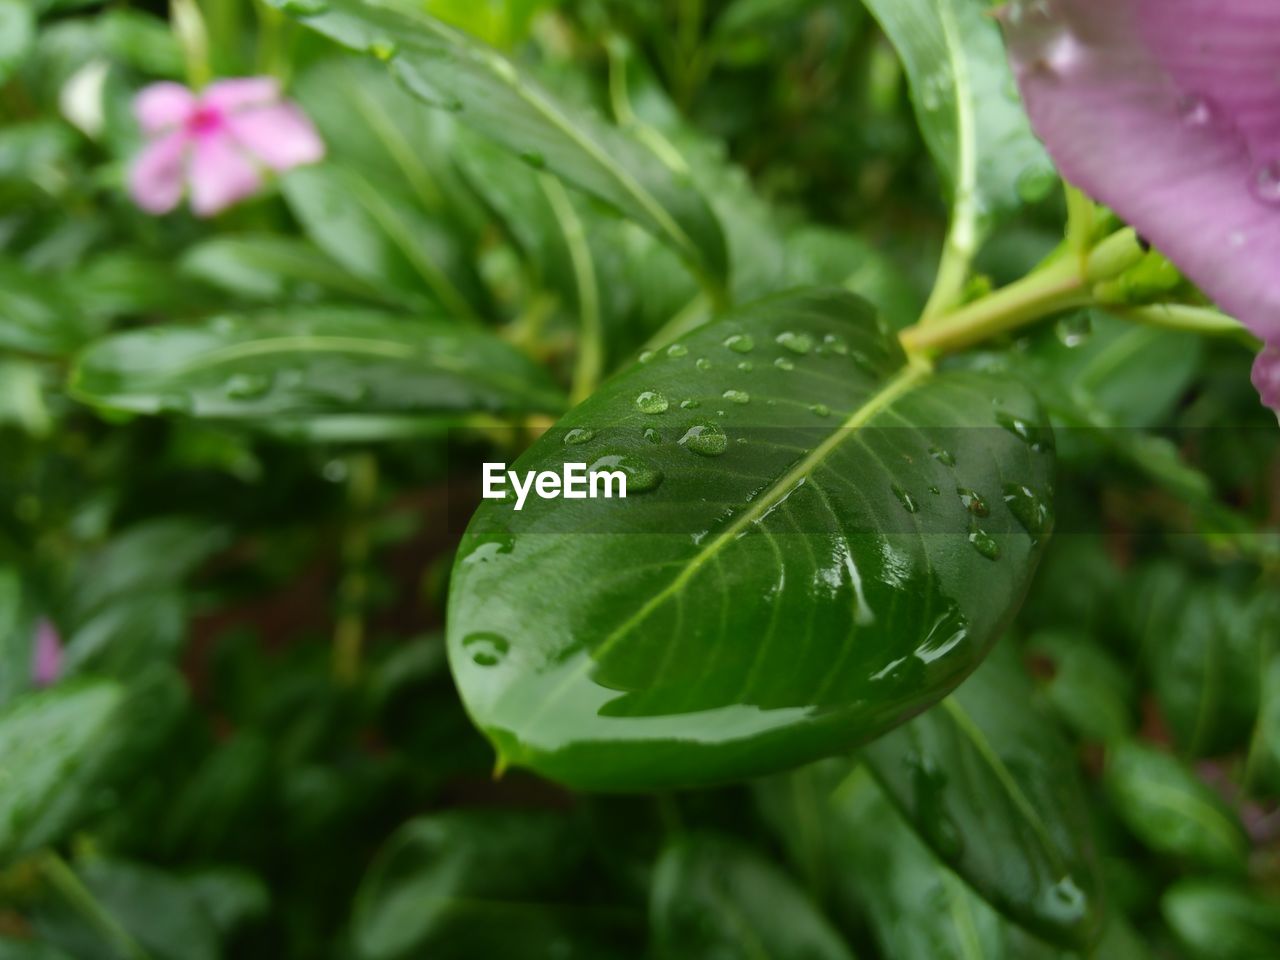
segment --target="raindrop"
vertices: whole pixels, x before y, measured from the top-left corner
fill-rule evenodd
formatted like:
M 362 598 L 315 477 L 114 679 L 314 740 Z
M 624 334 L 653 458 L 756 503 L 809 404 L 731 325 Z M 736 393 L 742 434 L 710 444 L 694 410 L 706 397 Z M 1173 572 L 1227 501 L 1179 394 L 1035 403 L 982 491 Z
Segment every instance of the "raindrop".
M 965 509 L 976 517 L 987 517 L 990 513 L 989 507 L 981 495 L 972 490 L 960 487 L 956 491 Z
M 239 400 L 248 400 L 260 398 L 270 391 L 272 384 L 272 376 L 265 374 L 243 373 L 232 376 L 226 384 L 226 393 L 229 398 Z
M 1092 333 L 1092 315 L 1085 310 L 1076 314 L 1064 318 L 1055 325 L 1055 333 L 1059 341 L 1068 348 L 1075 348 L 1080 346 L 1088 340 Z
M 981 556 L 994 561 L 1001 559 L 1002 551 L 997 541 L 988 533 L 980 529 L 974 529 L 969 536 L 969 541 Z
M 848 356 L 850 351 L 849 345 L 843 338 L 833 334 L 828 334 L 823 337 L 823 342 L 820 352 L 833 354 L 841 357 Z
M 916 514 L 919 510 L 919 506 L 912 496 L 898 483 L 894 483 L 891 488 L 894 495 L 906 511 L 911 514 Z
M 755 345 L 754 339 L 748 334 L 736 334 L 727 338 L 723 341 L 725 346 L 735 352 L 744 354 L 750 352 L 754 349 Z
M 587 428 L 574 428 L 567 431 L 563 438 L 563 443 L 570 446 L 579 445 L 587 442 L 593 439 L 596 435 L 594 430 Z
M 462 648 L 470 655 L 472 662 L 479 666 L 490 667 L 498 665 L 509 652 L 510 645 L 507 639 L 495 633 L 489 632 L 477 632 L 469 635 L 462 640 Z
M 754 371 L 754 364 L 749 360 L 743 360 L 737 364 L 737 369 L 741 372 L 747 373 Z
M 649 350 L 643 350 L 638 357 L 638 362 L 642 364 L 646 364 L 652 361 L 656 355 L 655 351 Z
M 627 478 L 627 494 L 646 492 L 656 489 L 661 483 L 664 476 L 661 470 L 640 459 L 626 453 L 608 453 L 598 458 L 588 469 L 588 472 L 607 471 L 621 471 Z
M 813 340 L 808 334 L 799 334 L 789 331 L 784 331 L 775 338 L 777 343 L 795 354 L 802 355 L 808 354 L 813 349 Z
M 680 407 L 687 410 L 697 408 L 701 406 L 701 402 L 694 398 L 688 398 L 680 402 Z
M 747 392 L 734 389 L 728 389 L 722 394 L 723 398 L 739 405 L 747 405 L 750 401 L 750 396 Z
M 696 369 L 702 372 L 706 372 L 712 369 L 712 364 L 710 360 L 704 357 L 700 357 L 695 362 Z
M 1004 428 L 1030 447 L 1033 451 L 1040 452 L 1051 446 L 1050 435 L 1042 428 L 1012 414 L 1005 412 L 999 412 L 996 417 L 997 422 Z
M 705 423 L 692 425 L 681 438 L 678 443 L 694 453 L 703 456 L 712 457 L 722 455 L 728 447 L 728 439 L 722 428 L 712 423 Z
M 689 351 L 685 345 L 678 343 L 674 343 L 667 348 L 666 355 L 670 358 L 680 358 L 686 356 Z
M 1183 123 L 1190 127 L 1204 127 L 1210 125 L 1215 119 L 1216 112 L 1209 99 L 1196 95 L 1189 95 L 1181 98 L 1177 106 L 1178 113 Z
M 1043 536 L 1049 528 L 1052 521 L 1052 515 L 1048 506 L 1035 492 L 1025 485 L 1011 483 L 1004 487 L 1003 500 L 1020 525 L 1036 540 Z
M 942 448 L 934 446 L 930 448 L 930 455 L 933 459 L 947 467 L 954 467 L 957 461 L 953 454 Z
M 785 357 L 778 357 L 774 362 L 775 367 L 784 371 L 793 371 L 795 368 L 795 363 L 791 360 Z
M 1252 188 L 1255 198 L 1265 204 L 1272 206 L 1280 205 L 1280 160 L 1274 160 L 1258 167 L 1253 174 Z
M 941 496 L 941 489 L 935 485 L 931 485 L 928 489 L 931 494 L 937 496 Z
M 831 410 L 827 405 L 819 403 L 817 404 L 810 405 L 808 409 L 814 414 L 820 417 L 825 418 L 830 416 Z
M 644 439 L 650 443 L 657 444 L 663 441 L 661 435 L 656 429 L 651 427 L 645 429 L 642 435 Z
M 654 415 L 661 414 L 667 411 L 669 407 L 669 402 L 665 396 L 659 392 L 650 390 L 641 392 L 636 398 L 635 402 L 638 409 L 645 414 Z

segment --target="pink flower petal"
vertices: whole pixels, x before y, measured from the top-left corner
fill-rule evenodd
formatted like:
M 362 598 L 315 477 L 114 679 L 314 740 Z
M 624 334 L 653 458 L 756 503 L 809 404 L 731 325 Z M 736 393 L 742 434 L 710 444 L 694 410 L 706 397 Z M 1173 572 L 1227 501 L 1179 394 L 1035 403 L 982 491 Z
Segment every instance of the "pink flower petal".
M 139 207 L 152 214 L 164 214 L 174 209 L 182 197 L 185 175 L 185 165 L 188 143 L 187 135 L 180 130 L 165 135 L 147 145 L 134 161 L 129 177 L 131 195 Z
M 324 144 L 312 123 L 296 105 L 287 102 L 266 107 L 244 111 L 228 117 L 226 123 L 232 135 L 242 147 L 267 166 L 279 172 L 322 159 L 325 151 Z
M 1213 299 L 1270 343 L 1280 341 L 1280 165 L 1280 96 L 1276 73 L 1280 68 L 1280 6 L 1268 0 L 1041 0 L 1015 3 L 1003 16 L 1018 80 L 1035 129 L 1066 178 L 1113 209 L 1168 256 Z
M 148 86 L 137 94 L 133 102 L 134 113 L 144 133 L 152 136 L 180 126 L 186 122 L 196 108 L 196 97 L 187 87 L 171 82 L 159 82 Z
M 196 138 L 191 169 L 191 204 L 193 212 L 200 217 L 212 216 L 257 192 L 263 182 L 258 169 L 238 147 L 230 135 L 223 131 Z
M 281 89 L 278 81 L 272 77 L 262 76 L 256 77 L 233 78 L 216 81 L 204 89 L 200 96 L 200 105 L 205 108 L 227 114 L 274 103 L 281 98 Z
M 1280 346 L 1273 345 L 1265 348 L 1255 362 L 1253 373 L 1253 382 L 1261 397 L 1263 404 L 1280 413 Z
M 32 680 L 36 686 L 49 686 L 57 680 L 62 670 L 63 656 L 60 638 L 55 627 L 47 620 L 42 619 L 38 624 L 34 640 L 32 662 Z

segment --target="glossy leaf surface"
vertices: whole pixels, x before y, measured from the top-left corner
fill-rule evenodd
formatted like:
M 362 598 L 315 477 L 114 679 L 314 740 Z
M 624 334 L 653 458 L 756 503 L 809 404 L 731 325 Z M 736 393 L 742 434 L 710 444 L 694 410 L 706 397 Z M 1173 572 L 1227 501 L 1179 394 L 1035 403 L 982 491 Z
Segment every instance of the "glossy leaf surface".
M 530 499 L 518 512 L 513 502 L 487 502 L 473 519 L 453 577 L 448 638 L 452 665 L 468 709 L 505 758 L 571 784 L 602 789 L 703 782 L 761 773 L 844 749 L 884 732 L 946 694 L 977 664 L 1022 596 L 1049 528 L 1050 444 L 1034 402 L 1016 382 L 966 373 L 934 376 L 911 365 L 864 301 L 843 292 L 816 291 L 767 299 L 687 336 L 654 359 L 625 371 L 567 417 L 512 466 L 517 471 L 560 471 L 568 461 L 618 468 L 631 477 L 627 500 Z
M 1172 886 L 1162 897 L 1161 908 L 1166 920 L 1194 960 L 1261 960 L 1275 955 L 1280 946 L 1280 901 L 1259 891 L 1224 882 L 1207 879 L 1185 879 Z
M 1053 724 L 1040 712 L 1033 689 L 1013 650 L 1006 645 L 996 649 L 972 677 L 936 707 L 864 748 L 864 755 L 885 790 L 936 854 L 1005 915 L 1043 936 L 1073 947 L 1088 943 L 1100 927 L 1101 901 L 1084 795 L 1069 746 Z
M 544 168 L 609 203 L 671 245 L 681 256 L 710 275 L 721 277 L 727 272 L 725 242 L 717 221 L 702 197 L 646 146 L 587 111 L 564 104 L 520 70 L 512 61 L 453 27 L 431 17 L 360 0 L 339 0 L 322 5 L 305 5 L 300 15 L 306 24 L 343 45 L 385 59 L 395 76 L 414 94 L 458 115 L 460 121 L 505 146 L 539 169 Z M 290 0 L 270 0 L 273 5 L 290 11 Z
M 79 399 L 105 409 L 143 413 L 179 412 L 199 417 L 229 418 L 300 417 L 347 413 L 370 414 L 555 411 L 562 402 L 547 374 L 511 347 L 491 335 L 442 322 L 345 308 L 297 308 L 245 317 L 225 317 L 194 326 L 153 328 L 114 335 L 99 341 L 81 355 L 73 373 L 73 390 Z
M 786 873 L 749 848 L 712 836 L 691 836 L 670 844 L 655 864 L 650 909 L 656 956 L 665 960 L 702 957 L 724 960 L 752 960 L 765 956 L 779 960 L 852 960 L 853 954 L 833 926 Z

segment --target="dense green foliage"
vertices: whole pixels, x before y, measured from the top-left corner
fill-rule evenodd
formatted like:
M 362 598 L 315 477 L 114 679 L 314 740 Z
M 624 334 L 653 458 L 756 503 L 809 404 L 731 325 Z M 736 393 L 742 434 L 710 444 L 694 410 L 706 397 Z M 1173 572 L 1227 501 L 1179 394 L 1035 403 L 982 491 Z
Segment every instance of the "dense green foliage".
M 1280 956 L 1280 434 L 1248 384 L 1252 342 L 1229 322 L 1198 332 L 1162 328 L 1156 303 L 1209 311 L 1170 263 L 1060 181 L 1026 122 L 986 0 L 145 0 L 0 0 L 0 960 L 272 957 L 751 960 L 1050 958 L 1260 960 Z M 272 73 L 321 131 L 326 159 L 276 176 L 261 194 L 211 219 L 147 215 L 129 201 L 127 171 L 144 142 L 130 104 L 148 83 Z M 550 471 L 579 460 L 627 475 L 627 500 L 480 500 L 482 463 Z M 33 668 L 50 624 L 62 641 L 56 681 Z

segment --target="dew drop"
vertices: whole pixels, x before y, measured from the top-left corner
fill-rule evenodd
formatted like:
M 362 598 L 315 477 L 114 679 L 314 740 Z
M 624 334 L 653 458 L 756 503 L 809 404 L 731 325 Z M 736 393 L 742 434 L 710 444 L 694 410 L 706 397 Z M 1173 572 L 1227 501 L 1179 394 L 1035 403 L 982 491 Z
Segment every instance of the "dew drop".
M 652 491 L 660 485 L 664 477 L 661 470 L 645 461 L 626 453 L 605 453 L 589 466 L 588 472 L 617 471 L 621 472 L 627 477 L 627 490 L 628 494 Z
M 725 346 L 735 352 L 743 354 L 749 353 L 754 349 L 755 345 L 754 339 L 749 334 L 736 334 L 727 338 L 723 341 Z
M 666 355 L 670 358 L 680 358 L 686 356 L 689 351 L 685 345 L 678 343 L 674 343 L 667 348 Z
M 1019 524 L 1037 541 L 1048 531 L 1052 521 L 1052 514 L 1049 508 L 1041 498 L 1027 486 L 1011 483 L 1004 487 L 1003 500 Z
M 935 485 L 931 485 L 928 489 L 931 494 L 937 496 L 941 496 L 941 489 Z
M 712 457 L 721 455 L 726 451 L 728 444 L 728 438 L 722 428 L 712 422 L 692 425 L 681 438 L 678 443 L 694 453 L 703 456 Z
M 826 405 L 820 403 L 811 405 L 808 408 L 811 412 L 819 417 L 825 418 L 830 416 L 831 412 L 830 408 Z
M 930 450 L 930 456 L 938 462 L 948 467 L 954 467 L 957 461 L 953 454 L 942 448 L 934 446 Z
M 740 390 L 732 389 L 728 389 L 722 394 L 723 398 L 739 405 L 745 405 L 749 403 L 751 399 L 749 393 Z
M 790 331 L 784 331 L 775 338 L 777 343 L 793 353 L 800 355 L 807 355 L 813 349 L 813 340 L 809 335 Z
M 689 410 L 690 409 L 695 409 L 701 406 L 701 402 L 694 398 L 688 398 L 680 402 L 681 409 Z
M 1270 206 L 1280 205 L 1280 160 L 1274 160 L 1258 167 L 1254 172 L 1252 180 L 1252 190 L 1255 197 L 1261 202 Z
M 1034 451 L 1041 452 L 1052 446 L 1052 438 L 1048 431 L 1012 414 L 1005 412 L 1001 412 L 996 415 L 997 423 L 1027 445 Z
M 1087 342 L 1092 333 L 1092 319 L 1090 313 L 1083 311 L 1064 318 L 1055 325 L 1055 335 L 1064 346 L 1075 349 Z
M 899 483 L 894 483 L 891 488 L 894 495 L 906 511 L 911 514 L 916 514 L 919 510 L 919 506 L 912 496 Z
M 469 635 L 462 640 L 462 648 L 470 655 L 472 662 L 479 666 L 490 667 L 498 665 L 505 657 L 509 651 L 510 645 L 507 639 L 495 633 L 489 632 L 477 632 Z
M 645 429 L 642 434 L 643 438 L 650 443 L 657 444 L 662 442 L 662 438 L 660 432 L 654 428 L 650 427 Z
M 702 372 L 706 372 L 712 369 L 712 363 L 708 358 L 700 357 L 695 362 L 696 369 Z
M 636 398 L 635 402 L 638 409 L 645 414 L 654 415 L 661 414 L 667 411 L 669 407 L 669 400 L 660 392 L 650 390 L 641 392 Z
M 737 369 L 741 372 L 748 373 L 754 371 L 754 365 L 752 361 L 748 360 L 743 360 L 737 364 Z
M 795 363 L 791 360 L 785 357 L 778 357 L 774 362 L 775 367 L 784 371 L 793 371 L 795 368 Z
M 638 362 L 642 364 L 646 364 L 652 361 L 656 357 L 656 352 L 652 350 L 643 350 L 638 356 Z
M 269 392 L 273 381 L 271 376 L 266 374 L 243 373 L 232 376 L 227 382 L 225 390 L 228 398 L 239 400 L 248 400 L 260 398 Z
M 975 516 L 980 517 L 987 517 L 990 513 L 989 507 L 981 495 L 974 491 L 966 488 L 957 488 L 957 493 L 965 509 Z
M 567 431 L 563 438 L 563 444 L 570 446 L 579 445 L 590 441 L 596 436 L 596 432 L 588 428 L 574 428 Z
M 849 345 L 845 339 L 833 334 L 826 334 L 823 339 L 823 343 L 820 349 L 821 352 L 832 354 L 843 357 L 848 356 L 850 352 Z
M 997 541 L 988 533 L 980 529 L 974 529 L 969 536 L 969 541 L 981 556 L 994 561 L 1001 559 L 1002 551 Z

